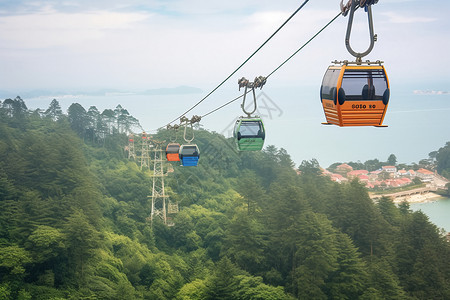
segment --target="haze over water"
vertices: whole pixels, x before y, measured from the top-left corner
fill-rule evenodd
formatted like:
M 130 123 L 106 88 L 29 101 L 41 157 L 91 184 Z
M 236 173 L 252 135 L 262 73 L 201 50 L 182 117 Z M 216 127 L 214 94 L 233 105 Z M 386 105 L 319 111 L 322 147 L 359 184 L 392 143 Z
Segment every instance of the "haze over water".
M 336 162 L 364 161 L 376 158 L 385 162 L 390 154 L 395 154 L 399 163 L 412 163 L 428 157 L 429 152 L 437 150 L 450 140 L 450 94 L 414 93 L 413 87 L 407 87 L 392 89 L 388 110 L 384 122 L 388 128 L 362 127 L 345 127 L 320 125 L 325 119 L 319 97 L 320 80 L 316 86 L 299 87 L 272 87 L 268 84 L 261 90 L 257 90 L 258 106 L 257 114 L 264 119 L 266 130 L 266 145 L 274 145 L 278 148 L 285 148 L 298 166 L 304 160 L 317 159 L 322 167 L 327 167 Z M 65 112 L 72 103 L 80 103 L 86 110 L 93 105 L 101 111 L 108 108 L 113 109 L 120 104 L 139 120 L 144 129 L 149 132 L 164 126 L 177 117 L 206 95 L 206 89 L 199 93 L 188 94 L 146 95 L 133 94 L 92 96 L 88 95 L 74 96 L 52 96 L 24 99 L 29 108 L 33 109 L 37 108 L 46 109 L 53 98 L 57 99 Z M 230 136 L 235 118 L 244 114 L 240 109 L 241 99 L 202 119 L 203 128 Z M 202 115 L 233 99 L 241 94 L 235 85 L 230 83 L 226 88 L 219 90 L 203 102 L 201 106 L 188 114 L 189 117 L 195 114 Z

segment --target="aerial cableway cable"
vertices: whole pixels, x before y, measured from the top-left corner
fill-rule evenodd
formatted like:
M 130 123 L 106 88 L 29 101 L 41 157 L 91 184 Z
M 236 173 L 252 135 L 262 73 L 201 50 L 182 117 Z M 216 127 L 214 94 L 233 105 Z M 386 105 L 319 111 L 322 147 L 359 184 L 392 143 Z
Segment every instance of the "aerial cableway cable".
M 244 62 L 227 77 L 218 85 L 210 92 L 194 105 L 189 109 L 178 117 L 173 120 L 166 125 L 166 126 L 180 119 L 180 118 L 184 116 L 191 111 L 201 103 L 205 100 L 219 88 L 228 80 L 241 68 L 261 49 L 284 27 L 309 1 L 310 0 L 305 0 L 290 16 L 271 36 L 252 53 Z M 165 126 L 161 127 L 161 128 L 165 127 Z
M 201 118 L 203 118 L 213 113 L 230 104 L 234 102 L 243 97 L 243 95 L 241 95 L 239 96 L 234 99 L 233 99 L 217 108 L 201 116 Z M 249 93 L 252 91 L 247 91 L 247 93 Z
M 282 63 L 270 73 L 265 77 L 268 78 L 285 64 L 299 52 L 307 45 L 316 37 L 333 22 L 342 14 L 341 12 L 338 14 L 323 27 L 314 35 L 304 44 L 289 57 Z
M 343 13 L 340 12 L 315 34 L 305 43 L 297 50 L 270 73 L 266 76 L 266 79 L 270 77 L 272 75 L 291 59 L 315 38 L 333 22 Z M 224 104 L 213 110 L 201 116 L 201 118 L 203 118 L 215 112 L 232 103 L 238 100 L 244 96 L 245 95 L 241 95 L 237 97 Z M 251 91 L 249 90 L 247 93 Z

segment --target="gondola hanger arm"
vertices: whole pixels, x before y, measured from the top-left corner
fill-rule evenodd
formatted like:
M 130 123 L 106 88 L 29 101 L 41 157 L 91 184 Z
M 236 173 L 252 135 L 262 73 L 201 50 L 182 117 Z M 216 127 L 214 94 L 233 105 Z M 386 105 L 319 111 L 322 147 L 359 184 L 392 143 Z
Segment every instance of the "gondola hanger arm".
M 344 6 L 343 1 L 345 0 L 341 0 L 340 5 L 341 13 L 344 17 L 347 15 L 351 8 L 353 2 L 356 2 L 357 5 L 359 5 L 359 7 L 367 7 L 374 4 L 378 3 L 378 0 L 348 0 L 346 4 Z
M 189 120 L 186 116 L 182 116 L 180 119 L 181 126 L 183 126 L 184 123 L 184 133 L 183 137 L 185 141 L 189 144 L 194 140 L 195 136 L 193 128 L 193 124 L 200 122 L 201 118 L 201 116 L 195 115 L 190 119 Z M 189 139 L 186 138 L 187 128 L 189 124 L 192 130 L 192 137 L 193 138 Z
M 253 82 L 251 82 L 247 79 L 244 77 L 238 80 L 239 90 L 240 90 L 241 86 L 245 88 L 243 97 L 243 101 L 241 105 L 241 108 L 245 114 L 249 117 L 256 111 L 257 107 L 255 89 L 258 88 L 262 89 L 262 88 L 265 84 L 267 80 L 267 77 L 261 76 L 255 78 Z M 245 107 L 246 96 L 248 92 L 246 91 L 250 88 L 251 88 L 253 96 L 253 110 L 251 111 L 247 111 Z
M 172 125 L 169 124 L 166 126 L 169 131 L 173 129 L 174 131 L 174 135 L 172 139 L 171 137 L 171 142 L 174 143 L 176 142 L 178 130 L 180 126 L 181 125 L 176 124 Z
M 355 56 L 358 63 L 362 63 L 361 62 L 362 57 L 367 56 L 372 50 L 377 39 L 377 35 L 374 32 L 372 14 L 371 6 L 379 1 L 377 0 L 349 0 L 346 5 L 343 5 L 343 0 L 341 0 L 341 12 L 345 17 L 350 11 L 345 40 L 345 44 L 348 51 L 351 55 Z M 364 7 L 364 8 L 368 15 L 369 32 L 370 38 L 370 42 L 369 46 L 367 50 L 363 52 L 358 52 L 354 51 L 350 44 L 350 39 L 353 22 L 354 13 L 359 7 Z
M 189 144 L 193 141 L 195 137 L 192 123 L 188 122 L 187 121 L 184 125 L 184 133 L 183 137 L 186 143 L 187 142 Z M 187 128 L 188 124 L 190 124 L 192 131 L 192 137 L 191 139 L 187 139 L 186 136 Z

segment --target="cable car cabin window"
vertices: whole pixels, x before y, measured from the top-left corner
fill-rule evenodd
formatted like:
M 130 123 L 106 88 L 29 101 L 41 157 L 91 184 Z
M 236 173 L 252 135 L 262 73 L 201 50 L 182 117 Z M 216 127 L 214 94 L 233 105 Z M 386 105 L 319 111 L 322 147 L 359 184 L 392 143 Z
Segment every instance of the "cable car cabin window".
M 183 146 L 181 152 L 182 155 L 185 156 L 198 156 L 197 147 L 195 146 Z
M 241 137 L 261 137 L 262 133 L 262 130 L 260 122 L 256 121 L 243 121 L 240 126 L 239 131 Z
M 321 90 L 321 99 L 334 100 L 334 96 L 332 94 L 332 88 L 336 88 L 338 79 L 339 79 L 340 69 L 328 69 L 325 74 L 323 80 Z
M 169 153 L 178 153 L 178 150 L 180 150 L 180 145 L 168 145 L 167 148 L 166 152 Z
M 176 144 L 174 145 L 168 145 L 167 148 L 166 152 L 169 153 L 178 153 L 180 146 L 181 145 L 176 145 Z
M 379 69 L 357 70 L 346 69 L 343 76 L 341 88 L 345 91 L 345 100 L 383 100 L 383 94 L 387 88 L 387 82 L 386 77 L 383 70 Z

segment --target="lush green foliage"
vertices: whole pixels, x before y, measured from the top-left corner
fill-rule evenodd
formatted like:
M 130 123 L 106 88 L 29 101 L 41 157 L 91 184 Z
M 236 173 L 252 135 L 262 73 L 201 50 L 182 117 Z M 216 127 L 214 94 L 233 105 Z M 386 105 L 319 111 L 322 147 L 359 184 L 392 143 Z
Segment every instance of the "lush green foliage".
M 174 217 L 174 226 L 167 226 L 156 220 L 151 227 L 147 219 L 150 213 L 151 171 L 138 168 L 135 162 L 125 159 L 126 123 L 119 121 L 120 107 L 112 130 L 107 136 L 96 130 L 90 132 L 89 113 L 98 117 L 93 108 L 86 112 L 80 105 L 72 104 L 68 117 L 62 114 L 56 100 L 43 114 L 28 111 L 21 98 L 2 102 L 0 115 L 0 299 L 341 299 L 450 299 L 450 248 L 442 234 L 421 212 L 411 212 L 406 203 L 397 208 L 390 199 L 382 198 L 377 204 L 371 201 L 364 187 L 356 181 L 339 185 L 320 175 L 318 161 L 303 161 L 296 171 L 287 151 L 269 145 L 263 152 L 237 154 L 232 142 L 218 134 L 199 129 L 196 133 L 196 142 L 202 151 L 199 166 L 185 168 L 174 165 L 174 171 L 166 177 L 167 192 L 182 209 Z M 170 140 L 170 133 L 163 129 L 154 137 L 160 140 Z M 437 151 L 436 159 L 443 163 L 446 149 Z
M 437 168 L 438 173 L 449 179 L 450 179 L 450 142 L 447 142 L 445 146 L 439 149 L 436 154 Z

